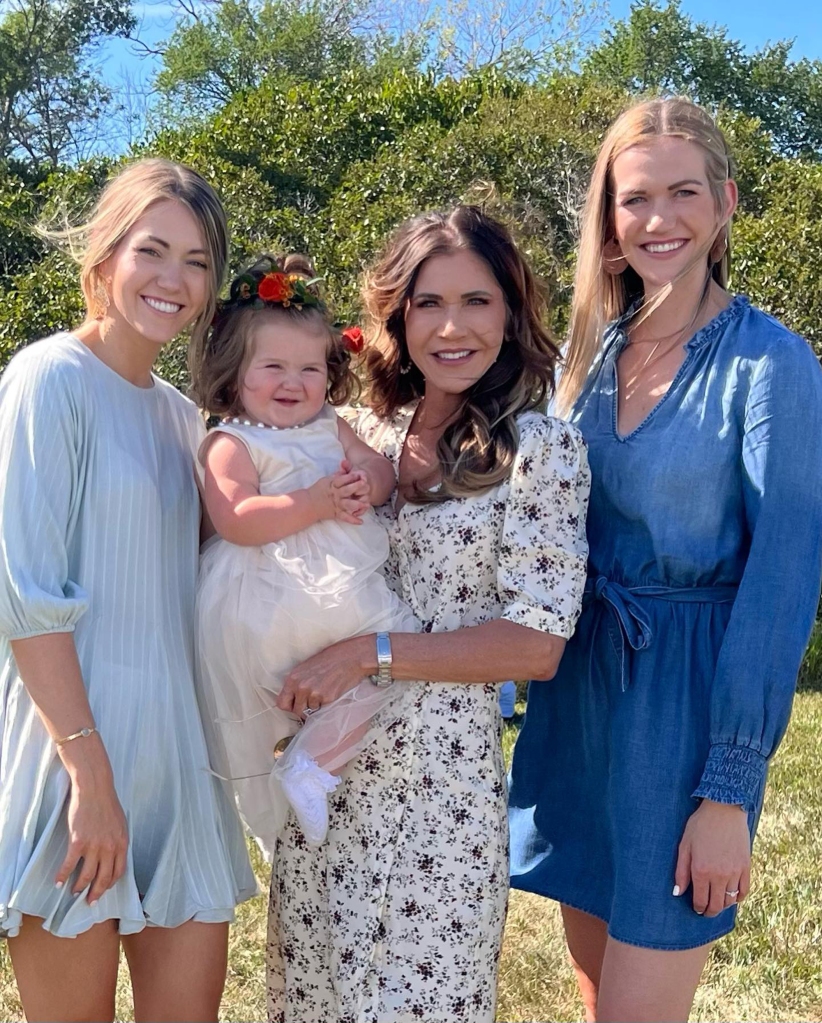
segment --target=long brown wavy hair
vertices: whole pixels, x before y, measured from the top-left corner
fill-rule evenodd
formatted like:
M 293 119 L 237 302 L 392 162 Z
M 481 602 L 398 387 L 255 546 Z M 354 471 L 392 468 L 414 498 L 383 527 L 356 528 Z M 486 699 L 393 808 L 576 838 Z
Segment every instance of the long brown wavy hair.
M 614 204 L 612 170 L 615 159 L 628 148 L 661 137 L 677 137 L 698 145 L 704 153 L 707 181 L 714 200 L 717 216 L 716 234 L 705 251 L 695 254 L 694 261 L 705 260 L 706 288 L 711 278 L 725 290 L 728 283 L 731 256 L 730 223 L 725 220 L 725 185 L 732 177 L 733 161 L 724 136 L 707 111 L 685 98 L 671 97 L 640 102 L 622 113 L 609 129 L 597 156 L 585 202 L 573 297 L 566 361 L 558 390 L 558 407 L 563 414 L 567 414 L 583 387 L 600 346 L 604 327 L 625 313 L 633 303 L 643 298 L 642 281 L 630 265 L 620 274 L 609 273 L 605 249 L 614 235 Z M 650 306 L 656 307 L 670 292 L 670 284 Z M 692 262 L 682 273 L 690 272 Z
M 448 212 L 428 212 L 408 220 L 398 228 L 366 278 L 362 295 L 370 322 L 370 339 L 365 354 L 368 403 L 380 417 L 389 417 L 402 406 L 424 395 L 425 378 L 409 358 L 405 329 L 406 312 L 423 264 L 432 257 L 467 250 L 485 261 L 504 294 L 507 312 L 504 340 L 497 360 L 465 393 L 459 411 L 446 428 L 437 447 L 442 484 L 435 492 L 417 488 L 411 499 L 417 503 L 433 503 L 484 492 L 509 476 L 520 438 L 516 420 L 518 413 L 539 408 L 553 391 L 555 367 L 559 352 L 543 321 L 546 296 L 508 229 L 476 206 L 460 205 Z

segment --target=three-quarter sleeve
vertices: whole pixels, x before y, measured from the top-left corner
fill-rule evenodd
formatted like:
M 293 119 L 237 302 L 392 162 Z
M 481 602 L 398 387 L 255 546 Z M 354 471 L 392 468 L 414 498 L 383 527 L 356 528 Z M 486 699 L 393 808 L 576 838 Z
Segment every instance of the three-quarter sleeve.
M 787 728 L 799 668 L 817 610 L 822 570 L 822 372 L 810 349 L 796 338 L 783 335 L 780 345 L 756 367 L 746 404 L 742 450 L 744 501 L 750 536 L 750 551 L 721 648 L 712 688 L 710 714 L 710 750 L 703 776 L 694 796 L 755 810 L 765 779 L 767 764 Z
M 515 623 L 569 639 L 572 635 L 580 613 L 587 564 L 586 516 L 590 485 L 590 474 L 584 440 L 575 428 L 557 419 L 534 415 L 523 419 L 520 424 L 521 437 L 506 496 L 497 579 L 498 594 L 504 608 L 502 617 Z
M 81 414 L 64 366 L 42 353 L 26 350 L 13 359 L 0 380 L 0 635 L 10 640 L 57 632 L 69 632 L 86 609 L 87 596 L 70 574 L 67 542 L 76 523 L 81 489 Z

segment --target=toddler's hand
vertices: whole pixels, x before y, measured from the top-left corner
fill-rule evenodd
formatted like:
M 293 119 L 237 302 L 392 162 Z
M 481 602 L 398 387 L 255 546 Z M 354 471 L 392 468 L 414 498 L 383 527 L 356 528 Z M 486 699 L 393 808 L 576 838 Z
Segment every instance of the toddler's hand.
M 369 476 L 366 470 L 362 469 L 354 469 L 348 460 L 344 459 L 341 463 L 339 474 L 350 478 L 356 478 L 358 482 L 350 486 L 350 497 L 363 503 L 366 508 L 370 507 L 372 503 L 371 498 L 372 484 Z
M 362 484 L 357 473 L 344 473 L 340 471 L 330 476 L 324 477 L 307 489 L 317 509 L 321 520 L 333 519 L 355 525 L 360 525 L 362 513 L 370 506 L 352 494 L 361 490 Z

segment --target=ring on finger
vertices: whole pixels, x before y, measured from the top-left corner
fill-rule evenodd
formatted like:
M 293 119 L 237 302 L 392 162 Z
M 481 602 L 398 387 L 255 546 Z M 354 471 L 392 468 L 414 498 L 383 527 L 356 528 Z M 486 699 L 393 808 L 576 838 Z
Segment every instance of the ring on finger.
M 303 717 L 307 717 L 315 713 L 319 708 L 306 707 L 303 713 Z
M 725 890 L 725 896 L 734 900 L 738 897 L 740 889 L 734 890 Z

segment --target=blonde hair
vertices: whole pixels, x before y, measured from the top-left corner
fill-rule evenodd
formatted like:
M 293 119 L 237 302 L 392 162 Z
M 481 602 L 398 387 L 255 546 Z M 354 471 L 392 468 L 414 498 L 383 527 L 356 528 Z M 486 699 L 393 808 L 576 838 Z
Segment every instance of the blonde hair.
M 435 492 L 418 487 L 408 499 L 417 503 L 433 503 L 483 492 L 509 477 L 519 442 L 517 414 L 540 407 L 552 392 L 558 351 L 543 320 L 546 296 L 507 228 L 476 206 L 460 205 L 445 213 L 429 212 L 410 219 L 398 228 L 364 281 L 363 298 L 370 321 L 372 339 L 364 351 L 369 405 L 382 417 L 390 417 L 399 407 L 424 394 L 425 379 L 409 357 L 405 331 L 405 314 L 423 264 L 431 257 L 469 250 L 487 265 L 503 292 L 507 313 L 503 344 L 495 362 L 465 394 L 456 419 L 448 424 L 436 447 L 443 484 Z
M 217 194 L 200 174 L 188 167 L 158 157 L 135 162 L 121 172 L 106 185 L 87 223 L 60 231 L 42 228 L 40 233 L 52 241 L 66 245 L 81 268 L 80 281 L 89 320 L 104 316 L 108 304 L 103 269 L 123 239 L 150 207 L 163 200 L 177 200 L 191 212 L 202 231 L 209 264 L 209 286 L 206 304 L 191 328 L 193 340 L 205 333 L 213 317 L 227 262 L 229 237 L 225 213 Z
M 716 206 L 718 222 L 725 209 L 725 185 L 732 176 L 732 160 L 725 138 L 709 114 L 690 100 L 676 97 L 642 102 L 626 110 L 611 126 L 599 150 L 585 202 L 570 321 L 568 350 L 564 369 L 558 388 L 558 408 L 566 415 L 583 388 L 600 346 L 604 325 L 623 315 L 633 302 L 643 297 L 642 281 L 630 266 L 617 275 L 608 271 L 605 250 L 614 233 L 614 203 L 612 171 L 615 158 L 629 148 L 658 137 L 676 137 L 698 145 L 704 153 L 708 185 Z M 686 272 L 699 260 L 706 259 L 706 286 L 712 277 L 723 288 L 727 287 L 730 265 L 730 222 L 719 228 L 706 252 L 698 252 Z M 725 244 L 719 256 L 715 253 L 716 244 L 723 232 Z M 670 291 L 670 285 L 654 303 L 653 308 L 666 298 Z

